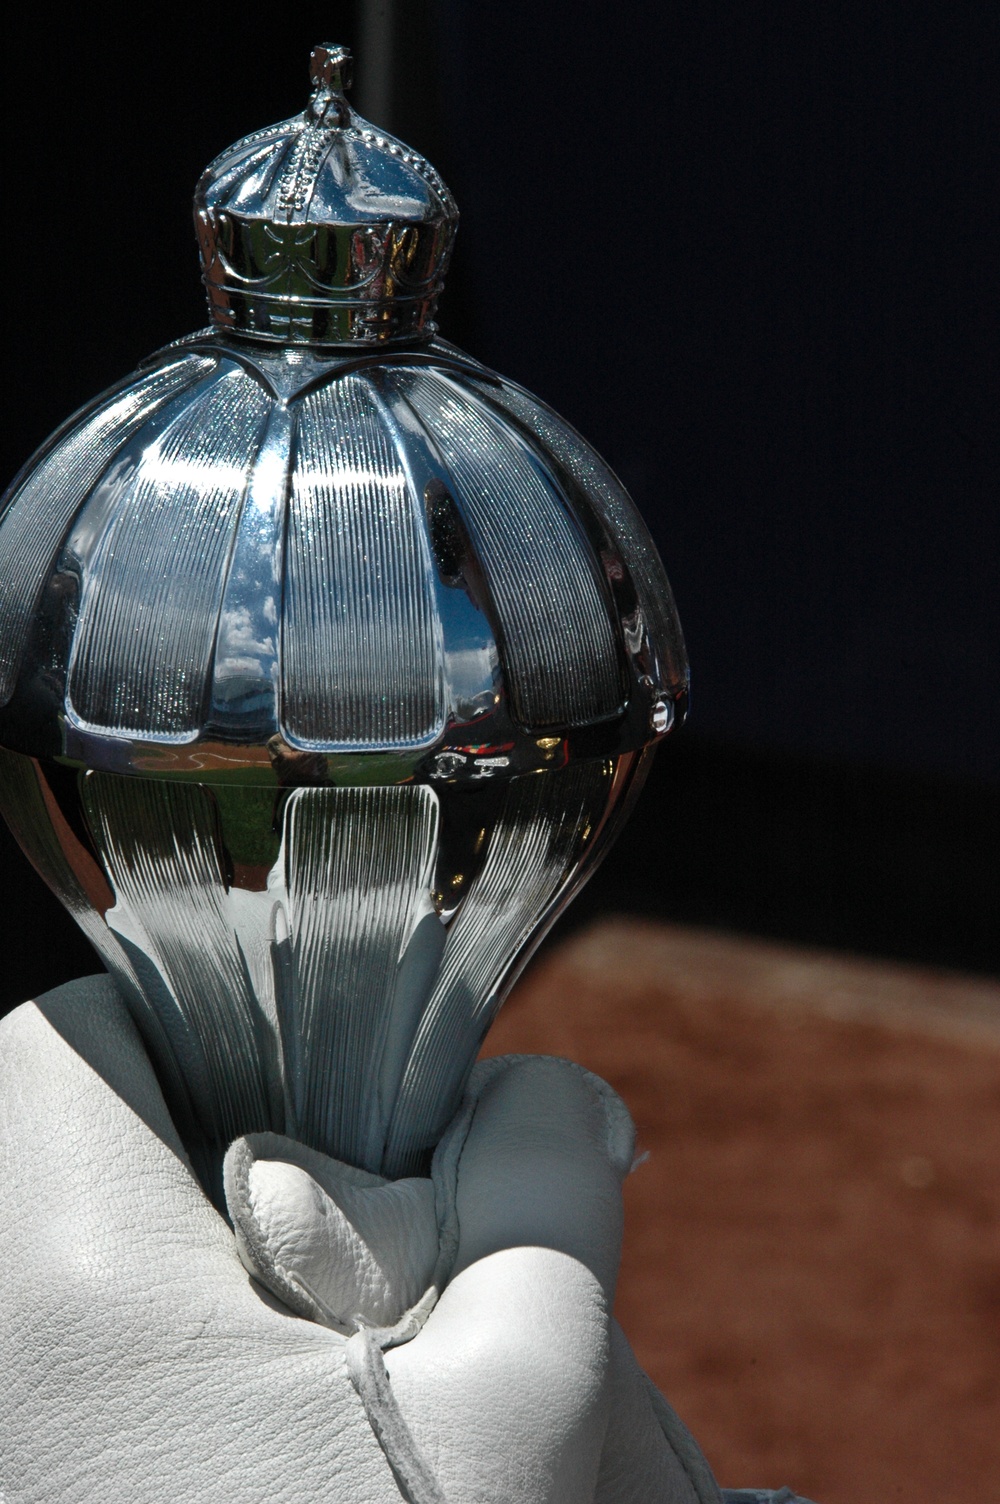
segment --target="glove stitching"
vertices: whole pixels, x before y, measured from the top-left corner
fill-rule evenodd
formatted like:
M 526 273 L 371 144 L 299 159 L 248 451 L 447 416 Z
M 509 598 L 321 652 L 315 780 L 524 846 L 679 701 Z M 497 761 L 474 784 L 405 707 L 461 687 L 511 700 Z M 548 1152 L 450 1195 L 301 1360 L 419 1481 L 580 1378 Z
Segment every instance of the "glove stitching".
M 690 1432 L 647 1375 L 643 1373 L 652 1411 L 668 1445 L 674 1453 L 690 1483 L 699 1504 L 725 1504 L 724 1498 L 707 1461 Z
M 458 1113 L 434 1152 L 431 1169 L 439 1231 L 439 1254 L 430 1286 L 422 1297 L 392 1328 L 361 1328 L 346 1343 L 347 1371 L 365 1409 L 366 1416 L 408 1504 L 447 1504 L 444 1495 L 423 1458 L 395 1400 L 383 1356 L 384 1351 L 413 1339 L 426 1321 L 448 1279 L 458 1251 L 459 1231 L 457 1208 L 458 1167 L 478 1104 L 479 1092 L 467 1094 Z
M 439 1235 L 439 1251 L 430 1285 L 418 1301 L 391 1327 L 358 1326 L 348 1336 L 342 1318 L 337 1318 L 298 1273 L 281 1268 L 258 1238 L 255 1222 L 242 1216 L 235 1219 L 238 1232 L 246 1241 L 252 1258 L 279 1282 L 290 1308 L 346 1335 L 345 1353 L 347 1372 L 365 1410 L 366 1416 L 407 1504 L 448 1504 L 396 1403 L 382 1353 L 412 1340 L 421 1330 L 447 1282 L 457 1257 L 460 1231 L 457 1207 L 457 1187 L 460 1162 L 480 1100 L 488 1084 L 503 1072 L 522 1063 L 531 1068 L 540 1057 L 512 1055 L 478 1063 L 460 1109 L 434 1152 L 431 1168 Z M 635 1147 L 631 1119 L 618 1094 L 601 1079 L 572 1061 L 558 1062 L 584 1078 L 603 1109 L 606 1151 L 625 1175 Z M 226 1178 L 232 1182 L 231 1206 L 252 1207 L 250 1174 L 254 1156 L 245 1142 L 232 1147 L 226 1163 Z M 721 1504 L 721 1495 L 703 1493 L 685 1457 L 677 1451 L 700 1504 Z M 668 1444 L 674 1443 L 660 1417 Z
M 385 1365 L 380 1338 L 384 1334 L 372 1329 L 362 1329 L 355 1333 L 346 1343 L 346 1362 L 349 1375 L 363 1405 L 370 1425 L 407 1504 L 447 1504 L 445 1497 L 419 1450 L 395 1399 Z
M 474 1068 L 470 1081 L 470 1091 L 466 1101 L 474 1106 L 492 1080 L 506 1070 L 519 1066 L 534 1068 L 555 1063 L 583 1079 L 597 1098 L 603 1114 L 606 1152 L 623 1179 L 632 1167 L 635 1150 L 635 1128 L 627 1108 L 618 1092 L 604 1080 L 578 1063 L 562 1057 L 510 1054 L 479 1061 Z

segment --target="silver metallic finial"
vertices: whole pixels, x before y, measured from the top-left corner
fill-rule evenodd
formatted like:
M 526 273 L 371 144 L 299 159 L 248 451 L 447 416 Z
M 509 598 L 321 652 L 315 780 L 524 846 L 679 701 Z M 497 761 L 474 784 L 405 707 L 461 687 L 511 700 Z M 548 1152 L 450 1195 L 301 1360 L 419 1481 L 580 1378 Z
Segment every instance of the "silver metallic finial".
M 344 95 L 350 83 L 350 53 L 344 48 L 323 44 L 313 49 L 309 64 L 315 88 L 309 107 L 300 115 L 244 138 L 219 156 L 205 172 L 195 192 L 195 219 L 212 322 L 227 332 L 263 341 L 327 347 L 393 345 L 428 340 L 436 331 L 434 315 L 448 265 L 459 212 L 446 186 L 425 158 L 355 114 Z
M 460 1095 L 489 1023 L 526 956 L 611 842 L 674 715 L 682 717 L 688 677 L 680 627 L 656 551 L 622 486 L 580 437 L 537 399 L 429 335 L 457 213 L 445 187 L 422 158 L 356 116 L 345 98 L 346 53 L 315 49 L 313 102 L 303 114 L 246 138 L 213 162 L 198 188 L 197 213 L 214 328 L 168 347 L 61 429 L 0 501 L 0 812 L 45 880 L 89 935 L 128 1001 L 198 1170 L 211 1187 L 227 1145 L 244 1132 L 277 1131 L 380 1175 L 422 1174 Z
M 349 49 L 332 44 L 318 44 L 312 51 L 310 58 L 310 76 L 316 89 L 326 89 L 331 92 L 346 93 L 352 86 L 352 58 Z

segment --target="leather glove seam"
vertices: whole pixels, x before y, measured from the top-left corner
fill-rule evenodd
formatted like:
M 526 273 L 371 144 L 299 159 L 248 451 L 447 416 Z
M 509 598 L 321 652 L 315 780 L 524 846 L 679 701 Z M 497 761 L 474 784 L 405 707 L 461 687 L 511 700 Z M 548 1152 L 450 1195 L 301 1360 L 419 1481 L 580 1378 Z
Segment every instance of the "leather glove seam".
M 424 1458 L 396 1401 L 383 1357 L 384 1333 L 371 1329 L 360 1329 L 347 1341 L 345 1354 L 347 1371 L 363 1406 L 370 1425 L 407 1504 L 448 1504 L 445 1496 Z
M 724 1497 L 705 1457 L 693 1436 L 650 1378 L 643 1372 L 651 1409 L 668 1445 L 674 1453 L 690 1483 L 699 1504 L 724 1504 Z

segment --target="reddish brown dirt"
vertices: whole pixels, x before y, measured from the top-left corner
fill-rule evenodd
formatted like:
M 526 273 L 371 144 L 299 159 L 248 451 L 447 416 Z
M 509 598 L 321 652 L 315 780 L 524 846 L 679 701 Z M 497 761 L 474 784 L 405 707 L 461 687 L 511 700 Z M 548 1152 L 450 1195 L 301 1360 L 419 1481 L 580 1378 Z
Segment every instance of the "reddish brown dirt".
M 490 1036 L 488 1053 L 535 1051 L 572 1057 L 604 1076 L 622 1093 L 638 1124 L 639 1147 L 650 1156 L 627 1183 L 627 1233 L 617 1312 L 641 1361 L 699 1438 L 724 1485 L 792 1485 L 821 1504 L 966 1504 L 1000 1498 L 1000 985 L 625 920 L 601 924 L 544 957 L 520 984 Z

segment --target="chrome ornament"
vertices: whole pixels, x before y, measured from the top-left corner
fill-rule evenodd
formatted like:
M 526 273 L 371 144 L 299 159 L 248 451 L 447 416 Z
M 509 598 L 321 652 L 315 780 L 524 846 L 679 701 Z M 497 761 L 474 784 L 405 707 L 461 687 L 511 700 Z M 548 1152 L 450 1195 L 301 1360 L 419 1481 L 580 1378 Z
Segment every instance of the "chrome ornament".
M 437 338 L 432 320 L 457 220 L 453 202 L 433 168 L 352 113 L 344 94 L 349 59 L 341 48 L 313 52 L 314 98 L 303 116 L 247 138 L 216 159 L 198 186 L 195 206 L 212 327 L 163 351 L 63 426 L 4 497 L 0 526 L 0 809 L 31 861 L 81 925 L 127 998 L 192 1153 L 211 1183 L 224 1147 L 240 1132 L 275 1129 L 370 1170 L 397 1175 L 424 1169 L 501 1000 L 539 939 L 606 850 L 643 780 L 653 748 L 683 711 L 688 679 L 681 633 L 661 563 L 628 494 L 591 448 L 544 404 Z
M 218 327 L 273 342 L 302 341 L 320 345 L 402 342 L 435 333 L 433 319 L 459 217 L 454 200 L 438 174 L 421 156 L 358 117 L 345 99 L 350 82 L 350 58 L 344 48 L 317 47 L 310 58 L 314 92 L 306 114 L 245 138 L 212 162 L 195 192 L 195 220 L 211 314 Z

